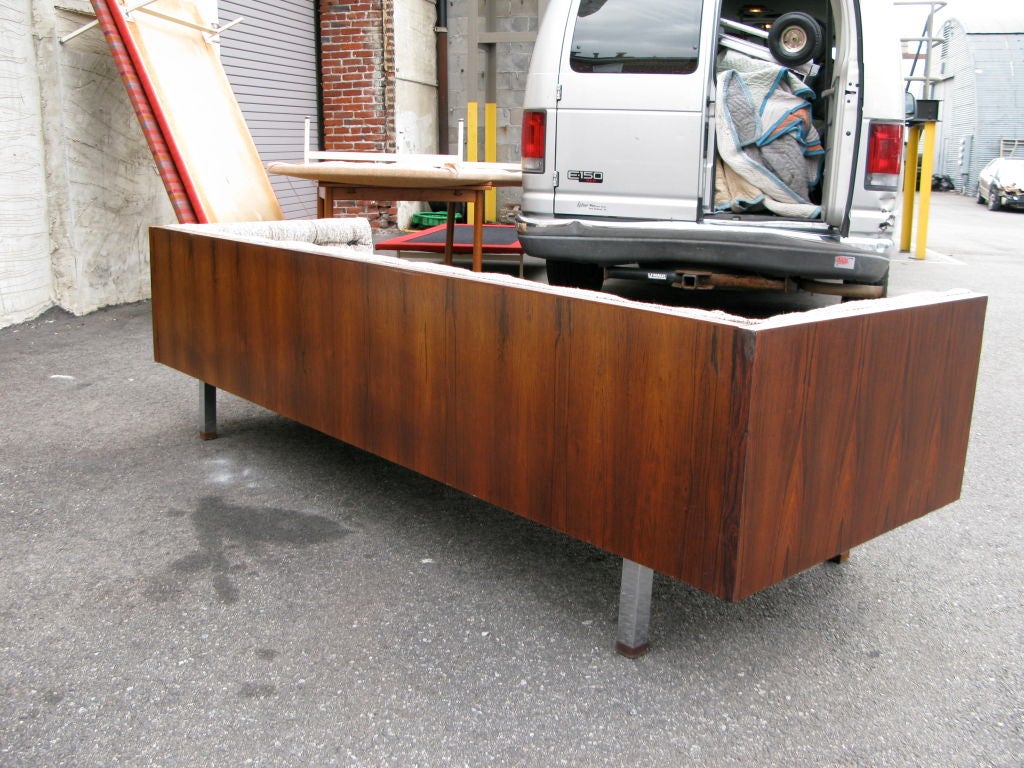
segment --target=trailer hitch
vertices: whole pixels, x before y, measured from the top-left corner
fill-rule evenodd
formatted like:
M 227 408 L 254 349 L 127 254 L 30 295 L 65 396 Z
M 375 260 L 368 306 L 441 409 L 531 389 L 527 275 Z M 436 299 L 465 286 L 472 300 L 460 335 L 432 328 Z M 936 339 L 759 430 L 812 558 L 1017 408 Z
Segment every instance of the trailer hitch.
M 679 289 L 701 291 L 718 289 L 723 290 L 753 291 L 760 290 L 790 293 L 798 290 L 797 282 L 789 278 L 772 278 L 753 275 L 738 275 L 683 268 L 666 270 L 623 267 L 607 268 L 606 276 L 610 278 L 664 283 Z
M 606 270 L 606 277 L 637 281 L 666 284 L 679 289 L 701 291 L 713 290 L 750 291 L 771 291 L 785 293 L 804 291 L 817 294 L 836 296 L 851 299 L 870 299 L 883 297 L 886 293 L 884 284 L 875 285 L 794 278 L 777 278 L 754 275 L 721 273 L 704 270 L 684 268 L 678 269 L 647 269 L 635 267 L 611 267 Z

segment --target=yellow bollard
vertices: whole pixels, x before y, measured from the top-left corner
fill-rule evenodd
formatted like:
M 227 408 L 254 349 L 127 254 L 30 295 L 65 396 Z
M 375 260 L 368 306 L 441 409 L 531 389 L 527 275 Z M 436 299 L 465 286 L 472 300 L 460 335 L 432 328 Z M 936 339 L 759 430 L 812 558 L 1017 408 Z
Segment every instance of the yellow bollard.
M 465 157 L 468 162 L 476 162 L 480 161 L 479 134 L 479 102 L 468 102 L 467 107 L 466 132 L 466 150 Z M 497 103 L 487 102 L 484 106 L 484 161 L 490 163 L 497 162 Z M 497 218 L 497 201 L 496 190 L 485 191 L 484 220 L 493 223 Z M 474 204 L 470 202 L 467 206 L 467 221 L 474 221 Z
M 497 163 L 497 104 L 490 102 L 485 104 L 485 117 L 484 158 L 487 163 Z M 493 189 L 485 193 L 485 221 L 494 223 L 497 219 L 497 191 Z
M 469 162 L 477 162 L 479 158 L 478 136 L 479 126 L 479 114 L 477 102 L 468 102 L 467 107 L 466 134 L 466 160 Z M 474 222 L 475 204 L 467 203 L 466 222 Z
M 900 242 L 900 251 L 907 253 L 910 249 L 914 219 L 914 205 L 916 196 L 917 180 L 917 161 L 920 133 L 920 126 L 915 124 L 909 127 L 908 140 L 905 154 L 906 160 L 904 172 L 903 203 Z
M 922 156 L 922 164 L 919 199 L 919 217 L 914 258 L 922 260 L 926 258 L 927 237 L 930 205 L 931 182 L 933 170 L 936 124 L 933 120 L 923 124 L 924 140 L 924 146 Z

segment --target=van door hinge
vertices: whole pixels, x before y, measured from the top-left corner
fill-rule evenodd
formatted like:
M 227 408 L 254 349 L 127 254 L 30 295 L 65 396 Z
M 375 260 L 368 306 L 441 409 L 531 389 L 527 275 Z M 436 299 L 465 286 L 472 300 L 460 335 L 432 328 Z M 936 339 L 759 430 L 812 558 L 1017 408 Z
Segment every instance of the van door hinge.
M 554 188 L 558 188 L 560 179 L 559 176 L 559 172 L 556 171 L 552 177 L 552 184 Z
M 556 86 L 556 101 L 561 101 L 563 93 L 563 87 L 561 83 Z

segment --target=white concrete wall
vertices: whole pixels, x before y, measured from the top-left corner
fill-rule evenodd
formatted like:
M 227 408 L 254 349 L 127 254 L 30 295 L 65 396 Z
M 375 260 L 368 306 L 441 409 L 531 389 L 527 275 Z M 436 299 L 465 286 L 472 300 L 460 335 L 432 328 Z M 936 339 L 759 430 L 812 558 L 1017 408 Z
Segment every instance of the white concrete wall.
M 40 35 L 39 60 L 45 100 L 44 129 L 49 187 L 51 240 L 55 303 L 74 314 L 83 314 L 108 305 L 140 300 L 149 297 L 148 228 L 153 224 L 173 223 L 176 219 L 137 120 L 98 28 L 62 46 L 55 38 L 80 24 L 83 18 L 58 10 L 53 15 L 54 34 Z M 39 18 L 37 29 L 48 32 L 46 21 Z
M 394 7 L 395 53 L 396 150 L 401 153 L 437 153 L 437 83 L 435 26 L 436 6 L 434 0 L 396 0 Z M 399 226 L 407 227 L 412 213 L 424 208 L 423 204 L 402 202 L 398 212 Z
M 3 170 L 0 174 L 0 328 L 36 316 L 52 304 L 45 180 L 43 164 L 42 119 L 38 80 L 27 75 L 34 71 L 35 55 L 32 37 L 31 0 L 1 0 L 0 5 L 0 166 Z
M 57 38 L 92 19 L 88 1 L 64 0 L 59 6 L 38 0 L 0 0 L 1 65 L 4 69 L 0 84 L 0 148 L 5 166 L 19 168 L 13 178 L 6 172 L 0 179 L 0 323 L 0 327 L 26 320 L 55 305 L 79 315 L 109 305 L 140 300 L 149 297 L 148 227 L 176 220 L 139 126 L 99 29 L 93 29 L 63 46 Z M 13 50 L 17 54 L 8 60 L 5 52 Z

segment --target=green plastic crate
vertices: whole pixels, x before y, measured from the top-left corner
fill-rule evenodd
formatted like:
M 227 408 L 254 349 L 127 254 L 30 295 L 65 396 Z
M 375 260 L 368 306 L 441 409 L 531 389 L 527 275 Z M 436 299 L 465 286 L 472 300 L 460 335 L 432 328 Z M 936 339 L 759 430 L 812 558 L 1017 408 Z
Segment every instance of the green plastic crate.
M 420 228 L 427 228 L 447 223 L 447 212 L 417 212 L 412 215 L 411 222 L 412 226 Z M 456 212 L 455 219 L 456 223 L 462 219 L 462 215 Z

